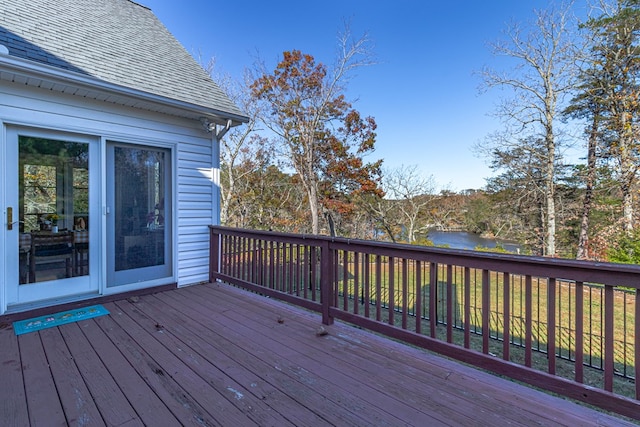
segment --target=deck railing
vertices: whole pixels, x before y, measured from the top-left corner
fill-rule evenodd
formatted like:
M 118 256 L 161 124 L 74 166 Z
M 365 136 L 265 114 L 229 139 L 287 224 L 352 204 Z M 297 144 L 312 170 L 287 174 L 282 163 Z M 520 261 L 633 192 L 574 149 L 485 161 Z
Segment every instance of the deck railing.
M 321 313 L 325 325 L 339 319 L 524 382 L 640 420 L 640 363 L 640 338 L 636 332 L 640 326 L 640 267 L 636 266 L 456 250 L 327 237 L 256 231 L 211 226 L 211 258 L 210 279 L 222 281 L 289 302 Z

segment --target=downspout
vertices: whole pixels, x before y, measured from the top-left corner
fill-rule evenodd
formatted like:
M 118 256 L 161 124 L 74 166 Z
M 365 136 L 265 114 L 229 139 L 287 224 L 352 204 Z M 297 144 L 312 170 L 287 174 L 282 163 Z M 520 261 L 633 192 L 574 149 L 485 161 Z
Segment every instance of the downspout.
M 210 122 L 205 118 L 200 118 L 201 122 L 207 131 L 211 133 L 212 151 L 212 156 L 211 160 L 212 168 L 212 202 L 213 206 L 211 219 L 213 225 L 220 225 L 220 139 L 228 132 L 232 124 L 232 119 L 227 120 L 226 126 L 219 129 L 216 124 Z M 221 264 L 221 242 L 219 238 L 210 242 L 210 252 L 217 251 L 218 254 L 210 253 L 210 258 L 217 255 L 217 263 L 210 263 L 210 269 L 217 264 L 219 270 Z M 209 271 L 209 276 L 211 279 L 213 271 Z M 214 238 L 210 230 L 210 239 Z M 220 271 L 214 272 L 219 273 Z
M 226 124 L 225 126 L 220 128 L 218 130 L 216 125 L 216 138 L 219 142 L 230 129 L 232 125 L 232 120 L 228 119 Z
M 213 171 L 214 197 L 214 224 L 221 225 L 220 220 L 221 186 L 220 171 L 220 141 L 230 129 L 232 126 L 232 120 L 228 118 L 226 125 L 219 128 L 217 125 L 213 125 L 212 133 L 214 134 L 213 139 L 212 159 Z
M 212 168 L 212 182 L 213 186 L 212 195 L 212 199 L 213 207 L 211 220 L 213 225 L 220 225 L 220 139 L 229 131 L 232 126 L 233 121 L 228 118 L 226 125 L 219 128 L 216 124 L 203 117 L 200 120 L 205 129 L 212 134 L 212 156 L 211 160 Z

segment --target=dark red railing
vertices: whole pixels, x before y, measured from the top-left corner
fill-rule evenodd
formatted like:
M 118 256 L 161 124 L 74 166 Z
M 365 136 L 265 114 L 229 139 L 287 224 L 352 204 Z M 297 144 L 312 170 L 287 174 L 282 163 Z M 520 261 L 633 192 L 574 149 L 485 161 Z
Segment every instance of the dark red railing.
M 640 366 L 636 362 L 640 356 L 640 340 L 636 333 L 640 324 L 640 267 L 636 266 L 456 250 L 336 238 L 256 231 L 211 226 L 211 255 L 210 280 L 225 282 L 319 312 L 325 325 L 339 319 L 524 382 L 640 420 Z

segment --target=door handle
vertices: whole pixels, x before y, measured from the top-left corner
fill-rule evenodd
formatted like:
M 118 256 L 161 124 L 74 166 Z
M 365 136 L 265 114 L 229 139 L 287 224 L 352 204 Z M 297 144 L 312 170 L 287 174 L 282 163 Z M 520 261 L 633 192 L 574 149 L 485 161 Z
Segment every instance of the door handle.
M 9 230 L 13 230 L 13 208 L 11 207 L 7 207 L 7 229 Z

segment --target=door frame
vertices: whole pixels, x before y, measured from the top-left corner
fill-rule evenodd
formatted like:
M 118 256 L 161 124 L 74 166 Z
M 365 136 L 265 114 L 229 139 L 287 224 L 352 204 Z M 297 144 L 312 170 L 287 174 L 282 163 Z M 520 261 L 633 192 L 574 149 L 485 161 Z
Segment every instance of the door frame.
M 4 123 L 0 123 L 2 127 L 2 138 L 0 138 L 0 164 L 5 165 L 5 173 L 1 175 L 0 185 L 3 190 L 1 199 L 3 216 L 3 231 L 0 235 L 0 256 L 4 263 L 3 283 L 0 292 L 0 314 L 7 309 L 46 305 L 48 301 L 66 300 L 101 294 L 101 244 L 102 238 L 101 215 L 102 193 L 101 186 L 103 170 L 100 160 L 101 151 L 100 138 L 89 134 Z M 94 219 L 95 227 L 89 227 L 89 241 L 94 243 L 89 245 L 89 271 L 87 275 L 56 280 L 56 285 L 51 287 L 51 281 L 19 285 L 18 251 L 19 227 L 14 226 L 12 231 L 8 231 L 7 208 L 11 206 L 14 210 L 13 221 L 17 221 L 19 217 L 18 207 L 19 203 L 18 175 L 19 139 L 20 135 L 63 141 L 85 143 L 89 146 L 89 217 Z M 48 288 L 57 292 L 48 292 Z
M 115 252 L 114 237 L 115 230 L 113 226 L 114 202 L 111 198 L 113 190 L 113 182 L 104 181 L 105 208 L 104 235 L 109 237 L 104 243 L 104 294 L 118 293 L 158 285 L 167 284 L 167 280 L 176 281 L 177 273 L 177 235 L 176 200 L 177 188 L 176 143 L 169 143 L 142 141 L 138 139 L 134 140 L 130 138 L 103 138 L 104 146 L 104 160 L 106 175 L 110 173 L 115 166 L 113 152 L 114 148 L 119 147 L 137 149 L 162 150 L 167 152 L 166 188 L 165 192 L 168 196 L 165 209 L 169 216 L 169 224 L 165 236 L 166 251 L 165 264 L 168 271 L 167 275 L 145 279 L 131 280 L 119 284 L 117 277 L 136 277 L 136 272 L 132 270 L 121 272 L 115 272 Z M 146 270 L 151 272 L 160 269 L 156 267 L 144 267 L 137 269 L 141 274 Z

